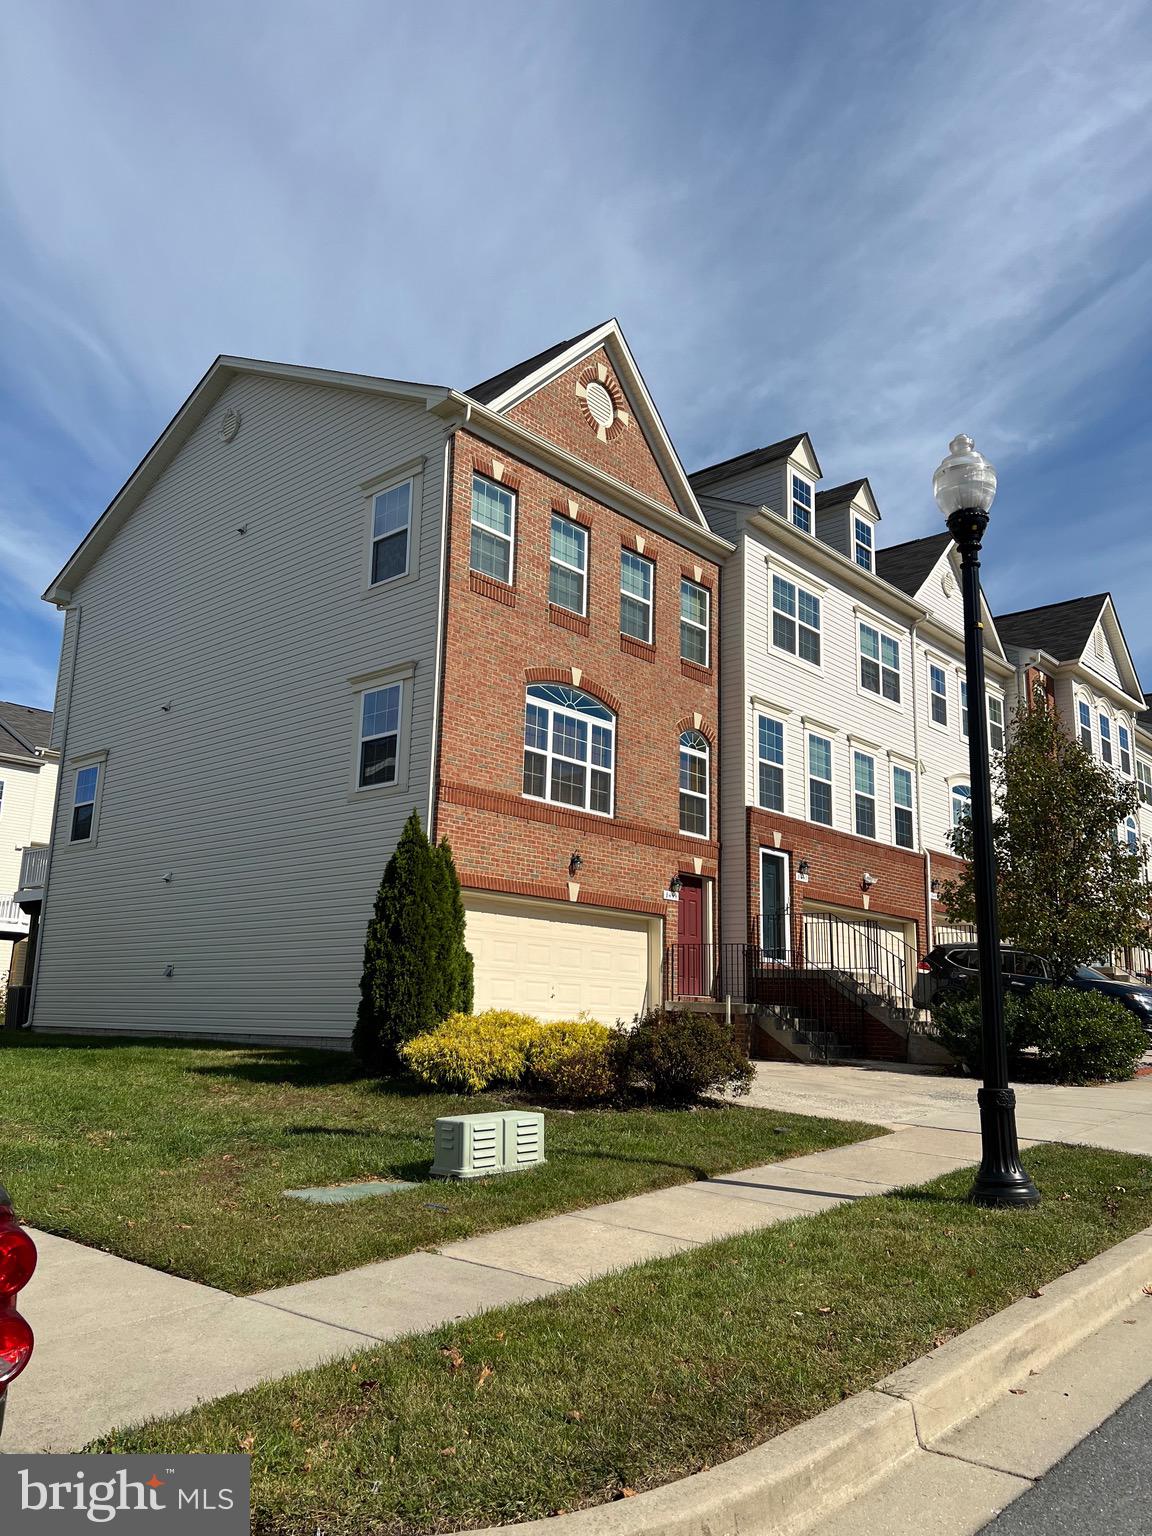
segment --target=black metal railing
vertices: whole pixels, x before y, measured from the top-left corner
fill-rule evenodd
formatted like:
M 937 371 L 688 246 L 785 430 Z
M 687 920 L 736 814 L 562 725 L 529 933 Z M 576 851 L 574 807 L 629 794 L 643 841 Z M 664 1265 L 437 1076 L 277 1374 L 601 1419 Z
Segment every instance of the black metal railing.
M 866 918 L 855 920 L 824 913 L 809 913 L 795 926 L 785 919 L 761 923 L 757 941 L 741 944 L 673 944 L 665 951 L 663 996 L 670 1001 L 703 998 L 749 1005 L 808 1045 L 812 1056 L 865 1054 L 902 1055 L 901 1042 L 915 1009 L 913 995 L 918 955 L 901 931 Z

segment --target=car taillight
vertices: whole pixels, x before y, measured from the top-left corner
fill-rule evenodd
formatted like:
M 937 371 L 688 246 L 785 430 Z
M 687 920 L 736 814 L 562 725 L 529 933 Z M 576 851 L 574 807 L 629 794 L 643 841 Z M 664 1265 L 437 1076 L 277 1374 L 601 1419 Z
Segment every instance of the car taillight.
M 929 963 L 926 959 L 922 959 L 918 962 L 917 969 L 918 973 L 931 973 L 931 967 Z
M 16 1295 L 27 1285 L 35 1269 L 37 1258 L 35 1245 L 28 1233 L 18 1224 L 7 1192 L 0 1188 L 0 1394 L 17 1377 L 27 1364 L 33 1350 L 34 1341 L 32 1329 L 16 1308 Z

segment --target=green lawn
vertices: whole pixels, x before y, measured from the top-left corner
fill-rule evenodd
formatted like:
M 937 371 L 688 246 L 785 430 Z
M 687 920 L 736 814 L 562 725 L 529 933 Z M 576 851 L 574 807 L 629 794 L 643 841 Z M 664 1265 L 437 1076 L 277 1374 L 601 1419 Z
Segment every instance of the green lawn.
M 435 1117 L 495 1105 L 495 1098 L 461 1099 L 363 1078 L 348 1055 L 314 1051 L 72 1039 L 0 1033 L 0 1169 L 23 1219 L 36 1226 L 239 1294 L 298 1281 L 528 1220 L 879 1134 L 875 1127 L 731 1106 L 688 1111 L 553 1111 L 546 1118 L 546 1166 L 529 1172 L 469 1183 L 427 1183 L 412 1191 L 340 1206 L 317 1206 L 283 1198 L 283 1190 L 383 1176 L 425 1180 L 431 1163 Z
M 321 1528 L 328 1536 L 413 1536 L 544 1516 L 664 1483 L 722 1461 L 832 1405 L 1152 1222 L 1152 1161 L 1093 1149 L 1047 1146 L 1028 1151 L 1028 1166 L 1047 1199 L 1035 1213 L 989 1212 L 965 1204 L 971 1169 L 898 1196 L 877 1197 L 644 1265 L 540 1301 L 501 1310 L 226 1398 L 170 1420 L 104 1438 L 94 1449 L 119 1452 L 251 1451 L 254 1530 L 260 1536 L 294 1536 Z

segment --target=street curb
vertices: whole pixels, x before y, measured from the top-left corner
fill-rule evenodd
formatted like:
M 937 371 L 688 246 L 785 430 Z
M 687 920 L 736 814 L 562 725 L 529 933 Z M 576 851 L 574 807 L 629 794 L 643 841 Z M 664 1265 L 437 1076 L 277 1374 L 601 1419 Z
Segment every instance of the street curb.
M 1019 1301 L 866 1390 L 722 1465 L 624 1500 L 530 1522 L 469 1530 L 466 1536 L 587 1536 L 745 1536 L 754 1529 L 791 1536 L 860 1495 L 903 1460 L 980 1411 L 1029 1370 L 1044 1368 L 1104 1325 L 1152 1285 L 1152 1228 L 1148 1228 L 1050 1283 L 1040 1296 Z

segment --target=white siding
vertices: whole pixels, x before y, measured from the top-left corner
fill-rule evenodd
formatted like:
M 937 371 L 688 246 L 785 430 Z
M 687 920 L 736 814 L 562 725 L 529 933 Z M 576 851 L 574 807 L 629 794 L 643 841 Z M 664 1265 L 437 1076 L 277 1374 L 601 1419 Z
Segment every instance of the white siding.
M 921 783 L 921 837 L 923 846 L 934 852 L 951 853 L 949 837 L 952 823 L 951 790 L 953 783 L 970 781 L 969 741 L 961 732 L 960 683 L 965 677 L 962 643 L 953 645 L 935 639 L 917 643 L 917 680 L 920 758 L 923 769 Z M 948 720 L 945 728 L 932 722 L 929 683 L 929 662 L 942 667 L 945 673 L 948 703 Z M 987 693 L 1004 701 L 1006 726 L 1010 708 L 1000 684 L 989 677 Z M 970 707 L 976 708 L 974 695 L 970 700 Z
M 56 762 L 27 763 L 0 760 L 0 784 L 4 785 L 0 803 L 0 898 L 10 900 L 18 885 L 23 847 L 49 841 L 57 772 Z M 12 942 L 0 939 L 0 980 L 10 972 L 12 960 Z
M 737 526 L 714 527 L 738 546 L 725 560 L 720 573 L 719 643 L 720 647 L 720 834 L 721 842 L 719 939 L 723 942 L 746 943 L 748 916 L 746 861 L 745 769 L 738 746 L 746 729 L 748 691 L 744 655 L 744 542 Z
M 1104 678 L 1118 688 L 1125 689 L 1117 661 L 1109 639 L 1107 625 L 1101 620 L 1091 637 L 1081 659 L 1084 666 Z M 1097 633 L 1101 635 L 1103 655 L 1098 654 L 1096 648 Z
M 744 804 L 758 803 L 757 714 L 777 712 L 785 727 L 785 814 L 808 820 L 808 792 L 806 726 L 833 741 L 833 826 L 843 832 L 854 833 L 853 752 L 858 747 L 876 758 L 878 841 L 893 843 L 889 752 L 909 766 L 914 760 L 910 641 L 906 621 L 887 606 L 882 596 L 866 601 L 852 589 L 831 585 L 823 571 L 805 572 L 790 553 L 779 552 L 762 532 L 749 528 L 745 545 L 744 618 Z M 804 586 L 821 599 L 821 668 L 815 668 L 774 647 L 771 638 L 771 589 L 773 573 Z M 898 640 L 901 650 L 901 703 L 896 707 L 859 687 L 858 626 L 862 619 Z M 750 702 L 753 697 L 763 702 L 763 710 Z
M 36 1027 L 346 1037 L 354 1020 L 364 932 L 376 887 L 403 820 L 415 806 L 426 819 L 429 801 L 444 434 L 420 404 L 248 374 L 232 383 L 79 586 L 76 599 L 82 618 L 35 1005 Z M 356 715 L 352 677 L 400 663 L 414 663 L 406 790 L 353 795 Z M 367 513 L 362 484 L 424 454 L 418 579 L 366 591 Z M 106 750 L 97 838 L 91 845 L 67 842 L 76 758 Z M 230 407 L 242 413 L 241 433 L 228 445 L 219 438 L 220 417 Z

